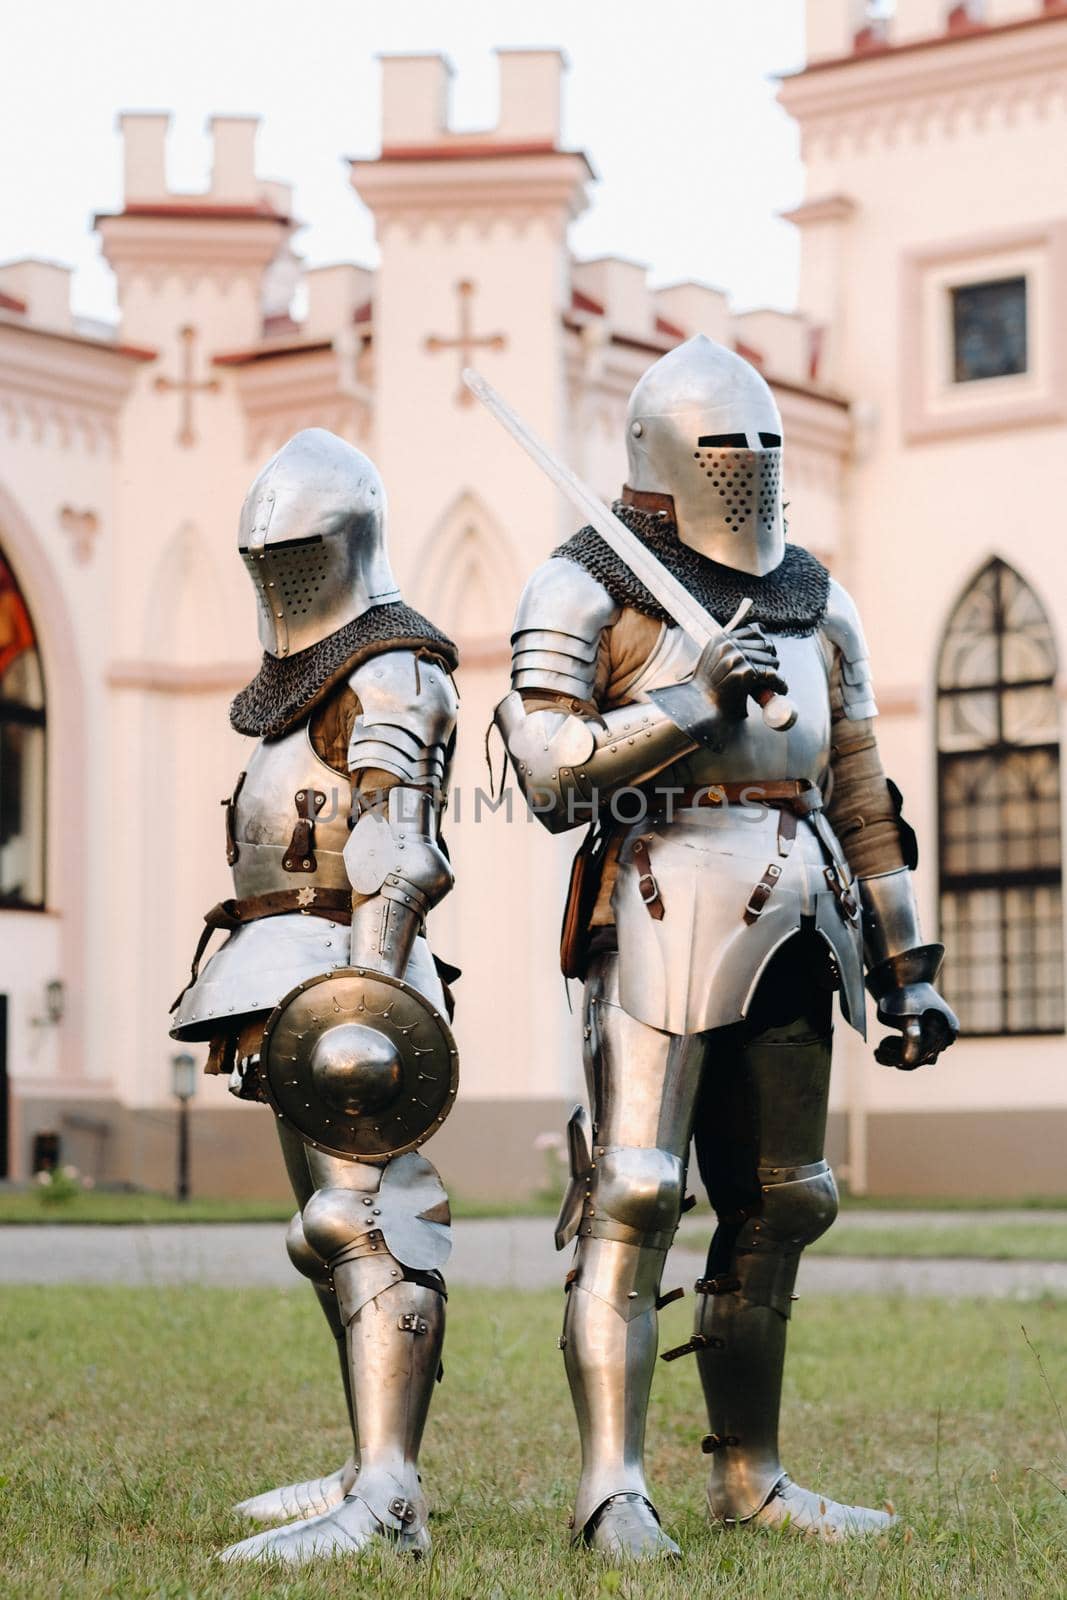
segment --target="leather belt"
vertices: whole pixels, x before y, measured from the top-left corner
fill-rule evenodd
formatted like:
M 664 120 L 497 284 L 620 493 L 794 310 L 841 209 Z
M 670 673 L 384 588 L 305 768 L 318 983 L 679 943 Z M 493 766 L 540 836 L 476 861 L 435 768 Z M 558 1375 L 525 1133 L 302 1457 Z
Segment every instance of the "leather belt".
M 822 808 L 822 796 L 818 786 L 807 780 L 781 780 L 717 783 L 688 788 L 679 791 L 670 791 L 674 809 L 698 807 L 713 807 L 728 804 L 755 806 L 761 805 L 788 810 L 799 816 L 805 816 Z
M 188 988 L 197 981 L 200 962 L 212 934 L 219 930 L 231 931 L 247 923 L 269 917 L 297 912 L 347 923 L 351 922 L 352 904 L 351 890 L 332 889 L 310 885 L 297 889 L 278 890 L 240 899 L 230 899 L 217 903 L 204 916 L 204 925 L 191 965 L 190 979 L 170 1008 L 172 1013 L 176 1010 Z

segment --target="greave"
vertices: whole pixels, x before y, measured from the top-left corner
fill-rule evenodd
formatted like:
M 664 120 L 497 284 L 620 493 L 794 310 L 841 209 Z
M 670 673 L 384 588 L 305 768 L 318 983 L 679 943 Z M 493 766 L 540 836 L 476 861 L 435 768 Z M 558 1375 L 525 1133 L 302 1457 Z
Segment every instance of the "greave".
M 771 1305 L 751 1303 L 742 1284 L 739 1289 L 699 1294 L 696 1316 L 697 1359 L 711 1430 L 703 1447 L 712 1455 L 707 1497 L 713 1517 L 728 1522 L 744 1521 L 758 1513 L 785 1474 L 778 1454 L 778 1426 L 787 1330 L 787 1315 Z M 793 1290 L 799 1257 L 793 1254 L 790 1269 L 781 1271 L 778 1283 L 787 1295 Z
M 315 1291 L 335 1341 L 351 1431 L 353 1439 L 353 1449 L 356 1450 L 356 1429 L 350 1371 L 347 1350 L 347 1333 L 337 1305 L 337 1300 L 332 1285 L 324 1287 L 316 1285 Z
M 347 1353 L 360 1467 L 350 1495 L 362 1500 L 385 1529 L 398 1537 L 401 1545 L 418 1549 L 426 1541 L 427 1509 L 417 1470 L 418 1455 L 434 1385 L 439 1371 L 444 1332 L 445 1306 L 444 1293 L 421 1282 L 400 1279 L 366 1299 L 368 1270 L 378 1268 L 378 1261 L 364 1257 L 335 1265 L 334 1279 L 342 1311 L 355 1306 L 347 1321 Z
M 644 1470 L 645 1421 L 658 1341 L 657 1295 L 666 1250 L 590 1237 L 582 1238 L 567 1298 L 563 1341 L 566 1369 L 579 1428 L 583 1464 L 574 1513 L 575 1536 L 580 1539 L 603 1504 L 617 1494 L 636 1493 L 651 1503 Z

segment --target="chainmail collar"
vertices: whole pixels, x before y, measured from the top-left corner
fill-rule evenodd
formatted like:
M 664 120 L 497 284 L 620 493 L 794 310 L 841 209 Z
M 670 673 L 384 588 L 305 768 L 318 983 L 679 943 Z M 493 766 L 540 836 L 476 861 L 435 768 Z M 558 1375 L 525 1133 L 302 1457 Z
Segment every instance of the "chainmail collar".
M 779 635 L 805 637 L 813 633 L 823 620 L 828 606 L 830 575 L 824 566 L 804 548 L 787 543 L 784 558 L 773 571 L 762 577 L 735 570 L 714 562 L 679 541 L 675 522 L 616 500 L 611 509 L 721 625 L 729 621 L 744 598 L 753 600 L 748 619 Z M 674 620 L 591 526 L 585 526 L 551 553 L 576 563 L 597 579 L 618 604 L 631 607 L 662 622 Z
M 450 673 L 459 664 L 456 645 L 419 613 L 400 602 L 373 607 L 322 640 L 288 658 L 278 658 L 266 653 L 257 676 L 236 696 L 230 707 L 230 721 L 236 732 L 257 737 L 275 737 L 295 726 L 344 678 L 367 659 L 390 650 L 406 649 L 437 658 Z

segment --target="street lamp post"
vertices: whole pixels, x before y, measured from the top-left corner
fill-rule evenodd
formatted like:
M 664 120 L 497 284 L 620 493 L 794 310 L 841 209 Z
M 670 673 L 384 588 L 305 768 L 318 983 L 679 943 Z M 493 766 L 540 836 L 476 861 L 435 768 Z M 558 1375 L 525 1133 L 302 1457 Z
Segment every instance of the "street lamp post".
M 189 1173 L 189 1105 L 196 1092 L 197 1080 L 197 1060 L 190 1052 L 176 1052 L 171 1058 L 172 1080 L 172 1092 L 178 1103 L 177 1199 L 187 1200 L 190 1192 Z

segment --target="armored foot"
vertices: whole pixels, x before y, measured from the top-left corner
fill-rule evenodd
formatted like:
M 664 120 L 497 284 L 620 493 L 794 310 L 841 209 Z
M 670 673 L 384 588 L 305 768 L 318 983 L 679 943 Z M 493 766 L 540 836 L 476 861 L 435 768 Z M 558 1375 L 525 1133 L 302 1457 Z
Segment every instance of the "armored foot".
M 357 1492 L 350 1493 L 334 1510 L 285 1527 L 259 1533 L 222 1551 L 218 1559 L 228 1562 L 280 1562 L 296 1566 L 327 1558 L 357 1554 L 377 1545 L 390 1546 L 400 1552 L 417 1556 L 429 1555 L 431 1544 L 423 1506 L 417 1513 L 411 1503 L 401 1497 L 397 1498 L 398 1516 L 389 1518 L 390 1526 L 383 1522 L 359 1496 Z
M 648 1500 L 636 1493 L 623 1493 L 611 1497 L 587 1526 L 582 1536 L 584 1543 L 615 1563 L 680 1556 L 680 1548 L 663 1529 L 655 1512 Z
M 750 1521 L 750 1525 L 784 1529 L 828 1542 L 843 1542 L 848 1539 L 882 1533 L 896 1524 L 897 1518 L 888 1512 L 865 1507 L 842 1504 L 795 1484 L 786 1475 L 776 1487 L 771 1497 Z
M 357 1468 L 354 1458 L 350 1457 L 341 1468 L 323 1477 L 272 1489 L 236 1504 L 233 1509 L 235 1514 L 257 1523 L 274 1524 L 315 1517 L 326 1513 L 340 1505 L 354 1484 Z

